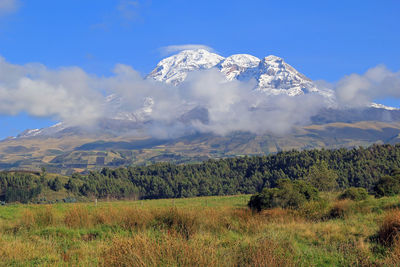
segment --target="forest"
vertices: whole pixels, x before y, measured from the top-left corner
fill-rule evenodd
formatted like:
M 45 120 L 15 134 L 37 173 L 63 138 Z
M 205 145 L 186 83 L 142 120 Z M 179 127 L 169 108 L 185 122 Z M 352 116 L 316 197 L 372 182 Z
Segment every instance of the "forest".
M 208 196 L 246 194 L 253 194 L 261 191 L 265 188 L 276 187 L 278 180 L 283 179 L 297 180 L 306 178 L 312 175 L 321 176 L 332 175 L 337 176 L 337 189 L 341 190 L 351 187 L 361 187 L 372 193 L 381 178 L 392 173 L 394 169 L 400 168 L 400 145 L 388 145 L 373 145 L 367 148 L 360 147 L 349 149 L 321 150 L 287 151 L 265 156 L 250 156 L 208 160 L 200 163 L 188 164 L 158 163 L 147 166 L 134 166 L 112 169 L 108 168 L 83 174 L 75 173 L 69 177 L 59 177 L 49 176 L 44 169 L 37 174 L 13 172 L 0 172 L 0 201 L 5 202 L 38 202 L 44 191 L 53 191 L 66 190 L 69 197 L 106 198 L 123 199 L 127 198 L 142 199 L 183 198 L 199 196 Z

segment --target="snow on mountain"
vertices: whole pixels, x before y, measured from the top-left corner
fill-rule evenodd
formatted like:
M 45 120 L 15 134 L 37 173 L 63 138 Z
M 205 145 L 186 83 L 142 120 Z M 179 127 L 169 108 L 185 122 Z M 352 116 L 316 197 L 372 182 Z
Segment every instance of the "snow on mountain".
M 309 78 L 300 73 L 281 58 L 272 55 L 268 56 L 261 60 L 251 55 L 245 54 L 238 54 L 230 56 L 226 58 L 202 49 L 196 50 L 186 50 L 162 60 L 152 72 L 146 77 L 162 82 L 178 85 L 184 81 L 187 76 L 187 73 L 191 71 L 215 68 L 219 69 L 226 77 L 226 79 L 230 81 L 235 79 L 242 80 L 256 79 L 257 83 L 256 89 L 264 92 L 268 95 L 286 94 L 290 96 L 300 95 L 306 93 L 318 93 L 326 97 L 331 97 L 334 92 L 320 91 Z
M 49 127 L 44 128 L 40 129 L 30 129 L 26 130 L 18 135 L 17 138 L 26 138 L 45 135 L 50 135 L 63 130 L 67 127 L 64 123 L 60 122 L 56 124 Z
M 398 108 L 386 106 L 382 104 L 375 103 L 371 103 L 370 106 L 370 107 L 380 109 L 390 110 L 391 111 L 396 110 L 400 110 L 400 108 Z
M 26 130 L 17 136 L 18 138 L 31 137 L 36 136 L 42 132 L 41 129 L 30 129 Z
M 188 72 L 196 70 L 209 69 L 215 66 L 225 58 L 216 54 L 208 51 L 204 49 L 197 49 L 195 50 L 185 50 L 177 54 L 170 57 L 164 59 L 159 62 L 156 67 L 148 76 L 148 77 L 156 80 L 162 82 L 169 84 L 177 85 L 185 80 Z
M 241 74 L 238 78 L 240 80 L 244 80 L 254 78 L 259 82 L 256 89 L 264 92 L 270 95 L 286 94 L 290 96 L 300 95 L 306 93 L 318 93 L 319 91 L 312 81 L 288 64 L 281 58 L 271 55 L 262 59 L 257 67 L 248 69 Z
M 254 68 L 258 66 L 260 62 L 260 59 L 251 55 L 245 54 L 237 54 L 228 57 L 220 62 L 217 67 L 221 72 L 225 74 L 226 78 L 230 81 L 235 79 L 242 73 L 246 70 L 252 68 Z

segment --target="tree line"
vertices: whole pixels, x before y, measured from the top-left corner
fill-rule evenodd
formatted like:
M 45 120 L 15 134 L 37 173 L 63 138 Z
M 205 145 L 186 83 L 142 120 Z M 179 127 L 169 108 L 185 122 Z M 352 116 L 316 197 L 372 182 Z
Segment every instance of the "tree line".
M 200 163 L 190 164 L 157 163 L 149 166 L 133 166 L 115 169 L 105 168 L 99 171 L 92 171 L 84 175 L 76 173 L 71 176 L 67 183 L 60 185 L 58 181 L 40 183 L 40 179 L 24 178 L 26 174 L 17 174 L 14 179 L 7 178 L 7 174 L 0 174 L 0 199 L 4 199 L 8 191 L 14 188 L 24 189 L 32 193 L 23 193 L 34 198 L 39 187 L 48 187 L 52 190 L 64 187 L 69 193 L 81 196 L 103 198 L 109 197 L 116 198 L 136 197 L 144 199 L 165 198 L 174 198 L 215 195 L 250 194 L 260 192 L 265 188 L 271 188 L 276 187 L 279 179 L 299 180 L 314 175 L 315 186 L 333 186 L 340 190 L 351 187 L 362 187 L 369 191 L 373 191 L 379 179 L 390 174 L 393 169 L 400 168 L 400 145 L 384 145 L 376 145 L 366 148 L 361 147 L 349 149 L 344 148 L 331 150 L 324 149 L 320 150 L 316 149 L 300 151 L 293 150 L 265 156 L 250 156 L 219 159 L 211 159 Z M 335 185 L 323 184 L 334 179 Z

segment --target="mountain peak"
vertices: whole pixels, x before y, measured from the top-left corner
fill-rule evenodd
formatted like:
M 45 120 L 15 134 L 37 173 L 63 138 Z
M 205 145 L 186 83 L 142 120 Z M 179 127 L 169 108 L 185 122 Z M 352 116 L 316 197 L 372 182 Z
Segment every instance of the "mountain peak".
M 227 80 L 231 81 L 235 79 L 242 80 L 256 79 L 257 83 L 256 90 L 262 91 L 269 95 L 273 95 L 284 94 L 292 96 L 313 92 L 317 93 L 321 93 L 317 88 L 312 81 L 288 64 L 281 58 L 274 55 L 270 55 L 262 59 L 256 57 L 248 54 L 236 54 L 225 58 L 221 56 L 203 49 L 197 49 L 193 50 L 184 50 L 177 54 L 164 59 L 158 63 L 156 68 L 147 77 L 162 82 L 177 85 L 185 80 L 189 72 L 199 70 L 215 68 L 224 74 Z
M 158 63 L 156 67 L 147 77 L 155 80 L 173 84 L 176 85 L 184 81 L 186 77 L 188 72 L 196 70 L 207 69 L 211 68 L 217 65 L 220 61 L 224 59 L 223 57 L 217 54 L 208 51 L 204 49 L 196 49 L 192 50 L 184 50 L 176 54 L 166 58 L 162 60 Z
M 284 61 L 283 59 L 277 56 L 273 55 L 270 55 L 266 57 L 265 56 L 264 61 L 269 62 L 278 62 L 283 63 Z
M 236 54 L 228 57 L 222 61 L 220 62 L 219 67 L 220 71 L 225 74 L 228 80 L 232 80 L 236 78 L 243 72 L 247 69 L 252 68 L 254 68 L 258 66 L 260 62 L 260 59 L 251 55 L 247 54 Z

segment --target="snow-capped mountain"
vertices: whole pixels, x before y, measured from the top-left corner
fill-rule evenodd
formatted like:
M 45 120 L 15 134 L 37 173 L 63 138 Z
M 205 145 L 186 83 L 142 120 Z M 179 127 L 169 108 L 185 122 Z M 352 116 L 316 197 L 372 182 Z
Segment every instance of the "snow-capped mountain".
M 272 95 L 285 94 L 292 96 L 308 93 L 318 93 L 319 91 L 312 81 L 288 64 L 281 58 L 272 55 L 264 58 L 260 62 L 257 67 L 249 68 L 237 77 L 239 80 L 256 79 L 258 84 L 256 89 Z
M 216 68 L 226 76 L 226 79 L 230 81 L 235 79 L 242 80 L 256 79 L 257 83 L 256 89 L 264 92 L 268 95 L 286 94 L 292 96 L 308 93 L 319 93 L 327 97 L 333 96 L 333 92 L 324 91 L 320 91 L 310 79 L 300 73 L 281 58 L 271 55 L 266 57 L 261 60 L 254 56 L 246 54 L 237 54 L 225 58 L 214 53 L 209 52 L 203 49 L 186 50 L 165 59 L 159 62 L 156 67 L 146 78 L 152 79 L 169 84 L 178 85 L 186 79 L 188 73 L 192 71 Z
M 161 82 L 165 82 L 169 84 L 177 85 L 185 80 L 187 73 L 196 70 L 209 69 L 215 66 L 225 58 L 216 54 L 203 49 L 198 49 L 196 50 L 186 50 L 181 52 L 177 54 L 164 59 L 159 62 L 156 67 L 148 76 L 148 78 L 151 78 Z
M 314 82 L 298 71 L 279 57 L 271 55 L 261 59 L 248 54 L 236 54 L 225 58 L 215 53 L 202 49 L 186 50 L 172 56 L 166 58 L 160 61 L 152 72 L 146 76 L 146 79 L 153 80 L 175 86 L 179 86 L 187 77 L 188 73 L 195 71 L 208 70 L 213 68 L 225 75 L 227 81 L 231 81 L 235 80 L 244 81 L 255 80 L 255 84 L 254 90 L 265 93 L 265 97 L 282 94 L 290 96 L 294 96 L 306 94 L 317 94 L 324 97 L 326 108 L 333 109 L 337 107 L 334 93 L 331 89 L 318 88 Z M 102 126 L 112 123 L 113 128 L 118 128 L 121 124 L 121 128 L 138 127 L 144 123 L 149 122 L 153 111 L 157 104 L 150 95 L 144 98 L 142 107 L 132 111 L 131 103 L 123 100 L 121 96 L 113 94 L 106 97 L 104 103 L 104 107 L 107 111 L 108 117 L 104 118 Z M 27 130 L 16 137 L 21 138 L 40 136 L 49 136 L 59 132 L 68 132 L 69 127 L 64 123 L 59 123 L 48 128 Z M 189 123 L 192 118 L 206 122 L 207 120 L 207 110 L 202 107 L 194 106 L 182 107 L 183 112 L 180 121 Z M 373 103 L 368 107 L 378 109 L 392 111 L 399 110 Z M 106 125 L 105 129 L 111 128 Z

